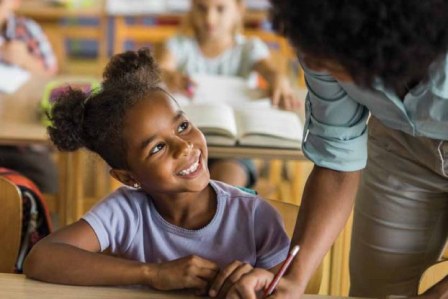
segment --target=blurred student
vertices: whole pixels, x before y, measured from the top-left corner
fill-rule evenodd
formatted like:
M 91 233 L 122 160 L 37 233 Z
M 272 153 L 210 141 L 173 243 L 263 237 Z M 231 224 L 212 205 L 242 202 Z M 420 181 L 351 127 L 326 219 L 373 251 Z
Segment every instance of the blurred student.
M 24 17 L 16 16 L 14 12 L 19 8 L 21 0 L 0 0 L 0 62 L 18 66 L 35 74 L 44 75 L 54 75 L 57 70 L 57 62 L 52 48 L 40 26 L 32 20 Z
M 42 30 L 38 24 L 31 20 L 23 17 L 18 17 L 14 13 L 20 5 L 20 0 L 0 0 L 0 63 L 15 65 L 27 70 L 37 76 L 50 76 L 56 73 L 57 69 L 57 62 L 51 46 Z M 42 191 L 48 193 L 54 193 L 57 189 L 57 173 L 55 164 L 50 155 L 48 148 L 41 146 L 0 146 L 0 166 L 10 168 L 20 172 L 35 182 Z M 29 109 L 36 109 L 36 107 L 30 106 Z
M 294 108 L 298 105 L 289 81 L 285 75 L 277 70 L 273 63 L 267 46 L 257 38 L 247 38 L 239 33 L 242 26 L 245 9 L 244 0 L 192 0 L 188 23 L 193 28 L 193 36 L 179 35 L 172 38 L 167 42 L 165 52 L 161 55 L 160 63 L 166 84 L 170 90 L 190 95 L 194 90 L 195 82 L 189 77 L 193 74 L 198 73 L 217 75 L 236 76 L 246 78 L 254 71 L 261 75 L 268 82 L 273 105 L 288 109 Z M 255 167 L 250 160 L 222 159 L 210 161 L 211 178 L 226 182 L 233 185 L 250 186 L 254 184 L 256 176 Z
M 48 128 L 51 139 L 60 150 L 71 151 L 84 147 L 100 155 L 112 168 L 111 175 L 125 185 L 108 196 L 80 220 L 40 241 L 32 250 L 25 261 L 24 272 L 29 277 L 50 282 L 79 285 L 147 285 L 160 290 L 195 289 L 198 294 L 222 295 L 231 283 L 256 266 L 274 271 L 287 255 L 289 243 L 278 214 L 270 205 L 256 196 L 218 181 L 211 181 L 207 165 L 207 149 L 204 136 L 188 119 L 171 96 L 161 87 L 158 68 L 147 49 L 136 52 L 128 52 L 114 56 L 105 71 L 102 89 L 86 95 L 81 90 L 70 90 L 59 99 L 52 110 L 52 126 Z M 113 256 L 99 253 L 109 249 Z

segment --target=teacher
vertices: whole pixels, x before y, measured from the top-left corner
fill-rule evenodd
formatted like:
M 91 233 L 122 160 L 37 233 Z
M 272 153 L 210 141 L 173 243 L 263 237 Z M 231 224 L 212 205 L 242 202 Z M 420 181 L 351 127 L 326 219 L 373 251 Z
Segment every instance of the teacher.
M 308 92 L 306 99 L 306 122 L 303 146 L 304 153 L 315 165 L 306 185 L 292 243 L 301 245 L 301 249 L 286 275 L 282 279 L 273 298 L 300 298 L 308 281 L 344 226 L 355 202 L 353 230 L 350 257 L 351 296 L 380 297 L 392 294 L 416 296 L 420 274 L 440 257 L 447 240 L 448 230 L 448 0 L 272 0 L 273 22 L 276 30 L 287 37 L 296 49 L 304 70 Z M 265 288 L 273 277 L 265 271 L 257 269 L 242 278 L 231 290 L 229 297 L 255 298 L 255 291 Z M 448 292 L 448 282 L 446 278 L 427 294 L 438 298 L 443 291 Z

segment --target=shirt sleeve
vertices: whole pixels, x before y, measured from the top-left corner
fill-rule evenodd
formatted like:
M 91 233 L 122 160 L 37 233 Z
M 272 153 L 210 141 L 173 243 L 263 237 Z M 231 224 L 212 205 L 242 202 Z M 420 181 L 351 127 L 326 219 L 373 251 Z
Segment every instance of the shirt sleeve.
M 367 159 L 367 121 L 369 116 L 369 112 L 367 108 L 353 100 L 345 91 L 337 81 L 327 73 L 322 73 L 314 72 L 302 65 L 305 73 L 305 77 L 308 90 L 308 94 L 306 98 L 306 118 L 302 148 L 305 155 L 317 165 L 323 167 L 340 171 L 354 171 L 359 170 L 365 167 Z
M 180 35 L 176 35 L 168 39 L 165 45 L 166 48 L 172 56 L 176 59 L 176 63 L 178 66 L 185 60 L 186 54 L 189 50 L 187 46 L 188 40 L 188 38 Z
M 270 52 L 268 46 L 261 40 L 257 37 L 250 37 L 252 38 L 247 38 L 247 55 L 246 55 L 248 63 L 251 65 L 251 69 L 258 62 L 269 57 L 270 56 Z
M 93 229 L 98 239 L 102 251 L 108 248 L 115 254 L 126 252 L 135 237 L 140 217 L 139 218 L 135 207 L 132 203 L 132 198 L 120 189 L 118 189 L 100 202 L 82 217 Z
M 260 199 L 257 207 L 255 211 L 254 226 L 255 238 L 257 254 L 257 260 L 255 266 L 266 269 L 272 268 L 283 262 L 287 256 L 289 249 L 290 241 L 285 231 L 282 219 L 278 212 L 268 203 Z
M 37 23 L 27 18 L 24 22 L 27 34 L 29 35 L 26 41 L 28 47 L 33 55 L 37 57 L 43 62 L 46 69 L 52 71 L 57 71 L 57 60 L 55 56 L 54 52 L 45 34 L 41 28 Z

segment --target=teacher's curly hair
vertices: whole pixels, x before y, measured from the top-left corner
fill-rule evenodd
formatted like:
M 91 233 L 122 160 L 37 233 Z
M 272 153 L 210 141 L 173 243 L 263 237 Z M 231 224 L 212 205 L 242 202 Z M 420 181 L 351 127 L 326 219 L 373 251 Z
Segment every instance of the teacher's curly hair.
M 138 102 L 147 98 L 148 93 L 162 90 L 159 86 L 161 81 L 159 69 L 149 50 L 145 48 L 137 51 L 130 51 L 115 55 L 107 65 L 103 74 L 102 88 L 87 94 L 80 90 L 70 88 L 57 99 L 51 111 L 50 118 L 52 124 L 47 128 L 51 139 L 60 151 L 73 151 L 84 147 L 100 155 L 112 168 L 121 169 L 128 169 L 126 157 L 127 148 L 123 138 L 123 120 L 127 111 Z
M 370 88 L 376 79 L 380 78 L 385 86 L 397 90 L 407 83 L 426 79 L 432 63 L 446 58 L 448 50 L 448 0 L 272 0 L 272 15 L 274 28 L 289 39 L 296 50 L 317 59 L 324 59 L 338 63 L 343 67 L 356 83 L 364 87 Z

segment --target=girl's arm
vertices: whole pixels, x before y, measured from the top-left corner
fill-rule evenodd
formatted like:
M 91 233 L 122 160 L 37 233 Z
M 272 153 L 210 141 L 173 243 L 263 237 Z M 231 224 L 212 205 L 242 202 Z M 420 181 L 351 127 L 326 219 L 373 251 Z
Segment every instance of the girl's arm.
M 34 56 L 28 51 L 27 46 L 24 42 L 17 40 L 13 40 L 4 43 L 0 49 L 1 54 L 0 59 L 12 65 L 16 65 L 34 74 L 48 76 L 54 75 L 55 71 L 51 70 L 47 70 L 42 60 Z
M 165 47 L 160 56 L 158 61 L 161 71 L 163 80 L 167 86 L 170 91 L 175 92 L 179 92 L 184 94 L 190 97 L 193 96 L 193 90 L 196 84 L 190 77 L 177 71 L 177 62 L 175 57 L 167 47 Z
M 271 99 L 273 106 L 278 106 L 283 109 L 290 110 L 298 108 L 299 102 L 292 88 L 289 80 L 286 75 L 282 72 L 276 69 L 272 61 L 271 56 L 260 61 L 255 64 L 254 69 L 256 71 L 266 80 L 270 87 Z
M 28 255 L 24 263 L 24 272 L 28 277 L 49 282 L 76 285 L 124 285 L 141 284 L 164 290 L 188 288 L 193 288 L 202 292 L 206 290 L 208 282 L 214 278 L 218 269 L 217 265 L 207 260 L 195 256 L 191 256 L 160 264 L 147 264 L 99 253 L 100 245 L 95 233 L 88 223 L 83 220 L 79 221 L 48 236 L 36 244 Z

